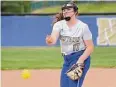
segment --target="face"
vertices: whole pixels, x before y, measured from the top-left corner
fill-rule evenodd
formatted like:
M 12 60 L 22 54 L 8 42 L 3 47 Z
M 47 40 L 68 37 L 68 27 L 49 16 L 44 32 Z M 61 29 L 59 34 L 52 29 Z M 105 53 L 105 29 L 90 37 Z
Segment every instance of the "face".
M 72 8 L 67 8 L 63 10 L 62 10 L 64 18 L 65 17 L 70 16 L 71 17 L 74 13 L 75 15 L 74 9 Z

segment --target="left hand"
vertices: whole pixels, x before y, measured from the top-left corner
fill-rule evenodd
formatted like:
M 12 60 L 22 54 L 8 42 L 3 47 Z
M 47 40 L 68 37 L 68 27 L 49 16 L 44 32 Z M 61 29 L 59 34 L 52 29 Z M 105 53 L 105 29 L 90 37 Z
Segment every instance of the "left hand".
M 82 76 L 84 67 L 84 64 L 75 64 L 70 68 L 69 69 L 66 73 L 69 78 L 73 80 L 77 80 Z

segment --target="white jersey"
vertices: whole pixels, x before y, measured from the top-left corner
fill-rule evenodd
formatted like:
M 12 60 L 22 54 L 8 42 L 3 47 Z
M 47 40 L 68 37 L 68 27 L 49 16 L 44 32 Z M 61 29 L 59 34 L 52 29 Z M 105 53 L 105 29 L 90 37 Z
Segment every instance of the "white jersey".
M 84 50 L 86 49 L 86 45 L 84 44 L 84 40 L 90 40 L 92 39 L 92 35 L 87 24 L 79 20 L 78 20 L 77 24 L 75 24 L 70 30 L 65 20 L 61 20 L 61 21 L 56 22 L 53 27 L 53 31 L 55 31 L 59 32 L 59 36 L 61 48 L 61 53 L 65 53 L 63 54 L 67 55 L 71 53 L 79 51 Z

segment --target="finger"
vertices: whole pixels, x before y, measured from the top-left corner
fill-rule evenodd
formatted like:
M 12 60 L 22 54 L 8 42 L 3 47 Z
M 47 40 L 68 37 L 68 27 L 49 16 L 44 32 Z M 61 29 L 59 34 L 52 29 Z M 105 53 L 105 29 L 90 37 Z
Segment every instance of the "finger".
M 46 39 L 48 39 L 52 36 L 48 35 L 47 34 Z
M 50 39 L 51 37 L 51 35 L 48 35 L 45 37 Z

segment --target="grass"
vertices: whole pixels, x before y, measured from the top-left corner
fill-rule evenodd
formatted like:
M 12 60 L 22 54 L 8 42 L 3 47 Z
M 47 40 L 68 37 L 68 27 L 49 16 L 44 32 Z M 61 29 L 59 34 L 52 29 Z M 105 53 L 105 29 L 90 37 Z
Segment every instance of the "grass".
M 110 68 L 115 67 L 116 69 L 116 52 L 115 54 L 116 50 L 116 47 L 99 47 L 95 48 L 95 49 L 92 55 L 91 63 L 92 65 L 90 66 L 95 67 L 101 67 Z
M 108 13 L 112 12 L 116 12 L 115 8 L 116 4 L 116 2 L 111 2 L 107 3 L 103 2 L 102 3 L 100 2 L 98 3 L 79 3 L 78 5 L 79 9 L 79 13 L 103 13 L 107 12 Z M 39 9 L 34 10 L 32 13 L 58 13 L 60 11 L 61 7 L 62 6 L 52 6 L 50 7 Z
M 58 48 L 2 48 L 2 69 L 17 69 L 32 68 L 36 69 L 39 68 L 55 68 L 59 67 L 60 63 L 61 65 L 61 60 L 60 49 Z M 57 54 L 57 58 L 56 56 Z
M 37 69 L 50 68 L 54 69 L 57 68 L 61 68 L 63 63 L 63 59 L 60 53 L 60 47 L 49 47 L 51 48 L 42 47 L 30 48 L 32 47 L 28 48 L 20 48 L 16 47 L 18 48 L 2 48 L 1 51 L 1 66 L 2 64 L 1 68 L 2 70 L 17 69 Z M 92 56 L 91 61 L 91 67 L 106 67 L 104 68 L 116 67 L 116 47 L 96 47 L 92 55 L 90 56 Z

